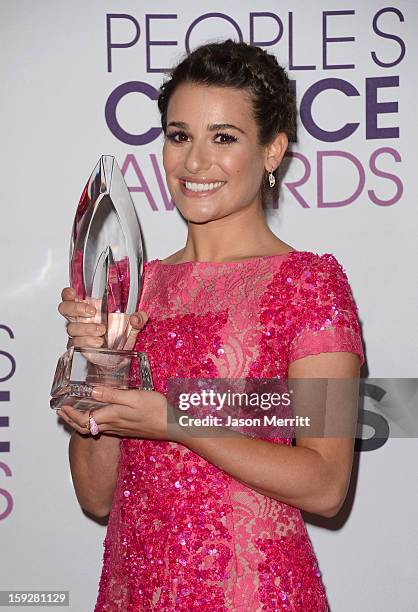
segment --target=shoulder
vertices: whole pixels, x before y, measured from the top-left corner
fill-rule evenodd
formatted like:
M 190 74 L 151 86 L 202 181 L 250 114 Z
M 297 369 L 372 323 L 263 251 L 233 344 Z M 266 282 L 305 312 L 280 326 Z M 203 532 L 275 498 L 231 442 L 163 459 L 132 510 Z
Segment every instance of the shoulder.
M 156 272 L 159 265 L 159 259 L 151 259 L 153 260 L 144 261 L 143 263 L 142 276 L 145 283 L 148 284 L 159 275 Z
M 307 326 L 313 329 L 321 329 L 329 325 L 358 327 L 358 310 L 346 272 L 340 261 L 331 253 L 318 254 L 310 252 L 303 252 L 298 258 L 294 258 L 287 272 L 286 282 L 290 280 L 292 289 L 289 302 L 293 307 L 295 318 L 299 323 L 301 328 Z
M 143 264 L 144 269 L 146 268 L 150 268 L 155 266 L 158 261 L 157 259 L 151 259 L 153 260 L 144 261 Z
M 318 254 L 310 251 L 297 251 L 285 260 L 281 272 L 281 276 L 286 275 L 286 284 L 301 296 L 315 295 L 321 290 L 327 292 L 342 292 L 346 294 L 350 289 L 348 278 L 345 269 L 339 260 L 331 253 Z
M 293 361 L 302 357 L 323 352 L 331 352 L 340 351 L 357 353 L 360 358 L 360 364 L 364 364 L 364 354 L 362 349 L 360 324 L 357 307 L 345 269 L 338 259 L 331 253 L 318 254 L 306 252 L 294 257 L 278 285 L 289 286 L 285 304 L 286 318 L 285 330 L 289 341 L 290 351 L 289 361 Z
M 339 270 L 344 272 L 344 268 L 337 258 L 331 253 L 327 252 L 323 254 L 319 254 L 311 251 L 292 251 L 286 261 L 286 262 L 297 271 L 304 271 L 308 269 L 325 271 L 327 270 L 332 271 Z
M 274 309 L 280 303 L 280 312 L 277 320 L 284 322 L 288 331 L 292 329 L 296 332 L 307 325 L 318 328 L 333 323 L 342 324 L 343 320 L 349 318 L 355 323 L 358 313 L 346 272 L 337 258 L 331 253 L 318 254 L 308 251 L 298 251 L 293 253 L 284 260 L 277 272 L 273 276 L 263 301 L 263 306 L 268 309 Z

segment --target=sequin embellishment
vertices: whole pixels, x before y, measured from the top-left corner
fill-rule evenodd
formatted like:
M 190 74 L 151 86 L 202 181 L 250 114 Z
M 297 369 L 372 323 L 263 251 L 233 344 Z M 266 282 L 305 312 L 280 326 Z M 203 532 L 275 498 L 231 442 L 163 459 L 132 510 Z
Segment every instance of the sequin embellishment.
M 231 610 L 322 612 L 327 610 L 326 596 L 317 561 L 299 509 L 257 493 L 184 446 L 170 442 L 125 438 L 121 442 L 117 481 L 104 547 L 103 566 L 95 612 L 135 612 L 154 610 L 166 612 L 220 612 Z M 234 367 L 234 377 L 286 377 L 290 359 L 323 351 L 350 350 L 363 358 L 356 307 L 345 274 L 336 259 L 330 253 L 322 256 L 307 252 L 293 252 L 286 257 L 260 258 L 232 265 L 198 265 L 162 266 L 156 261 L 146 263 L 141 308 L 149 314 L 149 320 L 138 336 L 136 348 L 148 352 L 156 389 L 165 394 L 169 376 L 209 378 L 228 375 L 228 367 Z M 290 438 L 273 442 L 291 444 Z

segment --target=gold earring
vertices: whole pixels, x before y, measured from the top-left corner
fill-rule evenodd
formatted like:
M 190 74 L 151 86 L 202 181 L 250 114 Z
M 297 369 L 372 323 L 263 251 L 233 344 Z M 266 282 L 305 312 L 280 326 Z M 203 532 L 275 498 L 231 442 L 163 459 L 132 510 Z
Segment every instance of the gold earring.
M 270 172 L 268 177 L 269 179 L 270 188 L 273 188 L 275 184 L 276 180 L 272 172 Z

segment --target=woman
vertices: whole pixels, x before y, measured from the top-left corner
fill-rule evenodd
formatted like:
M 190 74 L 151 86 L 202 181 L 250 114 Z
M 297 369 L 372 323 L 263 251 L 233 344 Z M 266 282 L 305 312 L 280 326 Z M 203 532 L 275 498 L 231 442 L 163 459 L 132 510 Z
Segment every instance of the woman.
M 274 185 L 276 172 L 295 128 L 294 100 L 286 73 L 273 56 L 254 46 L 230 41 L 202 45 L 181 62 L 162 86 L 158 102 L 164 135 L 163 161 L 169 189 L 176 206 L 189 225 L 186 246 L 163 261 L 154 260 L 145 264 L 140 310 L 130 321 L 139 331 L 135 349 L 147 351 L 151 363 L 156 391 L 122 391 L 99 388 L 92 395 L 108 405 L 94 412 L 93 426 L 97 425 L 98 435 L 91 438 L 86 429 L 86 415 L 66 406 L 57 413 L 75 429 L 70 441 L 70 460 L 75 489 L 81 506 L 98 517 L 110 513 L 96 611 L 188 610 L 279 610 L 322 611 L 328 609 L 324 586 L 300 510 L 330 517 L 338 512 L 346 496 L 353 458 L 353 439 L 300 437 L 293 447 L 290 437 L 274 441 L 244 436 L 194 437 L 174 428 L 167 429 L 167 386 L 169 378 L 358 378 L 363 356 L 356 306 L 344 270 L 333 255 L 296 250 L 275 236 L 266 225 L 262 205 L 264 192 Z M 88 322 L 68 324 L 67 330 L 75 345 L 101 346 L 103 329 Z M 91 316 L 85 304 L 74 302 L 74 290 L 65 288 L 59 310 L 65 317 Z

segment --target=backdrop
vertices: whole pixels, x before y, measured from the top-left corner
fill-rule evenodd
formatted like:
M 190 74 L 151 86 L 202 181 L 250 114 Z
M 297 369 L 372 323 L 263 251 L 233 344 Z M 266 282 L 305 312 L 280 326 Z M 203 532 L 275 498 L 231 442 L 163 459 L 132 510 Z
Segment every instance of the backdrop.
M 199 44 L 229 37 L 258 45 L 277 55 L 295 83 L 300 111 L 298 142 L 290 147 L 286 173 L 281 178 L 280 198 L 269 211 L 269 224 L 279 237 L 298 249 L 333 253 L 346 269 L 359 310 L 367 362 L 361 374 L 381 380 L 373 387 L 384 395 L 385 378 L 417 378 L 416 267 L 417 206 L 416 199 L 417 84 L 416 80 L 418 5 L 411 0 L 396 1 L 389 7 L 378 1 L 276 2 L 220 1 L 139 3 L 135 1 L 0 0 L 2 94 L 1 99 L 1 165 L 0 458 L 0 589 L 69 589 L 71 611 L 93 610 L 100 571 L 105 527 L 89 519 L 80 509 L 73 492 L 68 463 L 68 436 L 49 407 L 49 391 L 57 359 L 66 347 L 65 324 L 57 310 L 61 289 L 68 284 L 68 253 L 70 232 L 75 209 L 86 180 L 101 154 L 115 155 L 130 187 L 145 237 L 148 259 L 165 257 L 183 246 L 187 230 L 169 198 L 162 163 L 162 140 L 156 97 L 166 69 Z M 350 491 L 343 511 L 332 521 L 306 516 L 333 612 L 416 610 L 418 599 L 416 575 L 418 533 L 415 509 L 418 503 L 416 438 L 373 440 L 358 445 Z M 377 400 L 366 399 L 374 411 Z

